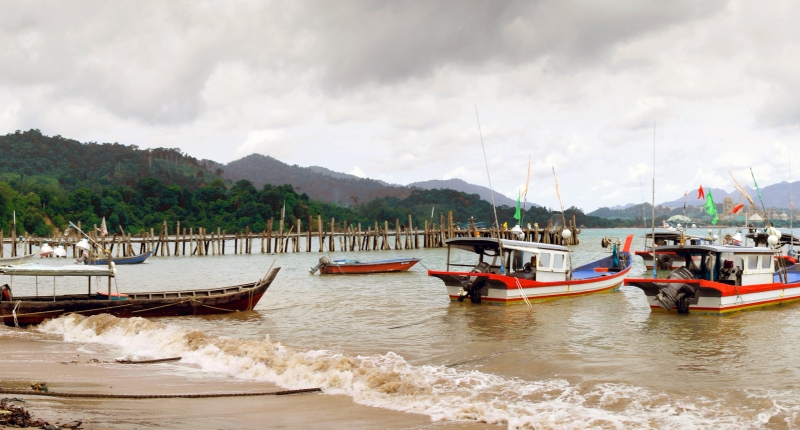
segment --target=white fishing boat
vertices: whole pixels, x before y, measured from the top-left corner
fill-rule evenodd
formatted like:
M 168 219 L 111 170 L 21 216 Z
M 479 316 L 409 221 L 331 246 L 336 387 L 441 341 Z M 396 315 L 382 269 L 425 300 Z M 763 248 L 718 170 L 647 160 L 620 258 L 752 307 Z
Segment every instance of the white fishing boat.
M 645 294 L 652 311 L 676 309 L 679 313 L 702 313 L 719 315 L 744 310 L 773 305 L 778 305 L 800 300 L 800 268 L 796 265 L 788 267 L 782 265 L 782 259 L 777 259 L 775 250 L 763 247 L 746 247 L 730 245 L 676 245 L 656 248 L 658 252 L 668 252 L 683 261 L 684 265 L 671 272 L 666 278 L 627 278 L 624 284 L 640 288 Z
M 428 275 L 442 279 L 446 285 L 447 293 L 451 301 L 464 301 L 468 296 L 471 302 L 503 305 L 526 303 L 535 300 L 551 299 L 611 291 L 618 288 L 631 267 L 631 256 L 629 250 L 634 235 L 626 237 L 623 247 L 618 240 L 613 243 L 606 242 L 611 250 L 611 255 L 572 269 L 570 250 L 567 246 L 488 238 L 453 238 L 445 242 L 448 248 L 447 270 L 443 271 L 428 270 Z M 453 261 L 454 252 L 477 254 L 477 262 L 461 263 L 462 257 Z

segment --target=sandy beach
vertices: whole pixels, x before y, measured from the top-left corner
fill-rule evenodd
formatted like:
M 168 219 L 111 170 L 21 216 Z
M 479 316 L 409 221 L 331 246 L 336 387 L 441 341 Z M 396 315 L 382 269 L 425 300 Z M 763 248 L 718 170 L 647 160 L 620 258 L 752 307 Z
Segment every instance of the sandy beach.
M 417 428 L 487 428 L 486 424 L 432 422 L 428 416 L 359 405 L 346 396 L 314 393 L 280 396 L 190 399 L 105 399 L 65 398 L 38 396 L 32 395 L 10 397 L 24 397 L 24 405 L 33 416 L 52 422 L 83 421 L 86 429 L 159 428 L 188 429 L 219 429 L 226 428 L 249 429 L 272 428 L 364 429 L 381 428 L 394 429 Z M 12 330 L 0 329 L 0 362 L 0 388 L 29 390 L 31 382 L 46 382 L 51 392 L 124 394 L 169 394 L 255 392 L 280 391 L 284 389 L 269 383 L 239 380 L 222 376 L 206 374 L 179 364 L 121 364 L 114 362 L 114 357 L 100 345 L 85 345 L 62 342 L 54 337 L 37 333 L 14 334 Z

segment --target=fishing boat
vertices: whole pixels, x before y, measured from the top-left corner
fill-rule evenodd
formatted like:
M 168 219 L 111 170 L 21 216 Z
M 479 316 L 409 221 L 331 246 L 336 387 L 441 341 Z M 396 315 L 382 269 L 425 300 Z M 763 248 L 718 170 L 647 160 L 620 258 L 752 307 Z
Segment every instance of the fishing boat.
M 117 275 L 114 262 L 105 267 L 77 265 L 65 266 L 47 266 L 32 264 L 0 268 L 0 274 L 10 276 L 13 284 L 13 278 L 18 276 L 53 277 L 53 295 L 39 295 L 38 277 L 36 295 L 15 297 L 10 284 L 0 285 L 0 317 L 5 325 L 18 327 L 36 324 L 67 314 L 91 315 L 108 314 L 122 318 L 223 314 L 253 310 L 275 278 L 281 267 L 270 268 L 264 277 L 254 282 L 220 288 L 126 293 L 112 292 L 112 280 Z M 87 294 L 56 295 L 55 282 L 59 277 L 88 277 L 88 289 Z M 92 290 L 92 277 L 105 277 L 108 281 L 107 291 Z
M 0 258 L 0 266 L 7 266 L 21 264 L 31 261 L 36 254 L 37 253 L 31 253 L 33 254 L 28 254 L 21 256 L 8 257 Z
M 527 303 L 533 300 L 551 299 L 611 291 L 619 288 L 631 267 L 630 246 L 634 236 L 629 234 L 622 247 L 619 240 L 603 242 L 612 248 L 611 255 L 575 268 L 571 268 L 571 255 L 568 247 L 554 244 L 533 243 L 524 241 L 478 237 L 474 238 L 453 238 L 445 242 L 448 248 L 447 271 L 428 270 L 428 275 L 444 281 L 450 301 L 464 301 L 468 296 L 472 303 L 484 303 L 501 305 Z M 477 254 L 478 262 L 465 264 L 460 256 L 454 261 L 454 251 L 461 253 Z
M 155 252 L 152 250 L 147 252 L 137 255 L 125 257 L 118 257 L 113 259 L 113 263 L 118 265 L 141 264 Z M 99 259 L 91 260 L 86 260 L 84 264 L 91 265 L 108 265 L 108 258 L 104 259 Z
M 321 274 L 366 274 L 381 273 L 400 272 L 408 270 L 421 260 L 418 258 L 413 258 L 391 259 L 362 262 L 358 260 L 350 259 L 331 260 L 324 256 L 319 259 L 319 263 L 308 271 L 313 275 L 318 269 Z
M 658 247 L 658 252 L 671 252 L 685 264 L 671 272 L 666 278 L 627 278 L 624 284 L 640 288 L 645 294 L 652 311 L 670 311 L 674 309 L 679 313 L 701 313 L 719 315 L 772 305 L 778 305 L 800 300 L 800 269 L 796 266 L 786 267 L 777 259 L 775 250 L 764 247 L 748 247 L 729 245 L 678 245 Z
M 634 252 L 634 255 L 641 257 L 643 260 L 647 269 L 652 269 L 654 258 L 652 246 L 648 242 L 656 244 L 657 250 L 656 257 L 658 261 L 658 269 L 671 270 L 683 267 L 684 263 L 682 259 L 676 258 L 675 254 L 662 250 L 662 247 L 666 246 L 679 245 L 683 239 L 684 244 L 696 245 L 713 243 L 713 238 L 704 238 L 699 236 L 687 235 L 681 231 L 661 231 L 659 232 L 649 233 L 644 235 L 645 243 L 644 250 Z

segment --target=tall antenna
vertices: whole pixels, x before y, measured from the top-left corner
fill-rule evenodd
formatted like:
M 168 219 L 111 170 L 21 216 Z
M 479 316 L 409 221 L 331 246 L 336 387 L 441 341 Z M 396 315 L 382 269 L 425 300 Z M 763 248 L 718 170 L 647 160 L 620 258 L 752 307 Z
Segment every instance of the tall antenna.
M 653 165 L 652 188 L 652 218 L 651 222 L 652 228 L 652 238 L 653 260 L 653 277 L 657 279 L 657 268 L 656 247 L 654 230 L 655 228 L 655 207 L 654 203 L 655 185 L 655 169 L 656 153 L 655 155 L 656 147 L 656 121 L 654 120 L 653 147 Z
M 484 141 L 483 141 L 481 128 L 477 108 L 475 104 L 475 109 L 476 117 L 479 129 L 479 133 L 481 141 L 485 163 L 489 185 L 492 203 L 495 219 L 495 223 L 498 229 L 500 227 L 497 215 L 495 203 L 493 195 L 493 188 L 492 188 L 488 165 L 488 160 L 486 156 Z
M 791 257 L 794 252 L 794 244 L 793 225 L 794 213 L 793 211 L 794 207 L 792 191 L 792 169 L 791 150 L 789 150 L 789 191 L 790 213 L 790 249 L 789 249 Z

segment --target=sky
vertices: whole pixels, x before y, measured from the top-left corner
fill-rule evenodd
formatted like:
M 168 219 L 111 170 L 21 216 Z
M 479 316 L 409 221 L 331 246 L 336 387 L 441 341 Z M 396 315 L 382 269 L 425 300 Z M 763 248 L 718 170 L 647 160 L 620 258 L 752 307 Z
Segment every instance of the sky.
M 181 1 L 50 2 L 0 0 L 0 134 L 30 129 L 79 140 L 181 149 L 190 155 L 226 163 L 255 152 L 292 164 L 314 165 L 398 184 L 453 177 L 488 187 L 487 166 L 493 189 L 513 198 L 525 186 L 530 158 L 529 200 L 554 209 L 559 206 L 552 169 L 556 171 L 563 205 L 587 209 L 650 200 L 655 176 L 655 202 L 673 200 L 700 185 L 734 190 L 729 171 L 744 183 L 751 166 L 760 186 L 800 178 L 800 25 L 800 3 L 791 1 L 573 1 L 569 0 L 485 1 Z

